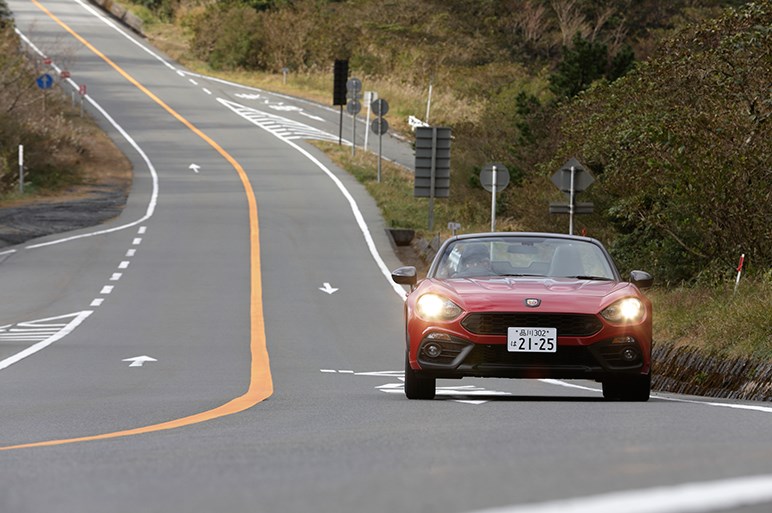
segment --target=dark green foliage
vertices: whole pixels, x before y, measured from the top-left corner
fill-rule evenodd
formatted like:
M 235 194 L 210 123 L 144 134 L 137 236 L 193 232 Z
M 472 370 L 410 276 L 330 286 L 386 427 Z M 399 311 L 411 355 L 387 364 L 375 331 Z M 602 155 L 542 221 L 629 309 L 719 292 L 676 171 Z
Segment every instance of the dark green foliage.
M 12 24 L 13 16 L 5 0 L 0 0 L 0 29 L 4 29 Z
M 563 124 L 565 140 L 561 155 L 576 154 L 582 161 L 598 163 L 604 171 L 593 193 L 600 194 L 609 205 L 609 218 L 620 234 L 613 246 L 615 254 L 628 264 L 648 267 L 670 282 L 694 279 L 702 275 L 730 275 L 741 252 L 760 269 L 772 267 L 772 148 L 770 130 L 772 66 L 772 2 L 764 0 L 682 32 L 664 47 L 663 55 L 612 84 L 599 84 L 564 108 L 563 117 L 583 120 L 579 125 Z
M 607 46 L 603 43 L 584 39 L 579 33 L 574 36 L 572 48 L 564 48 L 563 58 L 550 80 L 550 89 L 559 97 L 570 98 L 589 87 L 594 81 L 603 78 L 613 81 L 622 76 L 632 67 L 634 58 L 632 48 L 628 45 L 610 60 Z

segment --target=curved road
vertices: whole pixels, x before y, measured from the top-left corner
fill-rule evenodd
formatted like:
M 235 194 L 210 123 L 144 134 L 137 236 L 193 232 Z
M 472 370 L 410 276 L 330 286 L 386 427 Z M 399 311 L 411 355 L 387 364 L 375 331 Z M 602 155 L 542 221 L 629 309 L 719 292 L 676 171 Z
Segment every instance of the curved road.
M 392 285 L 385 274 L 398 265 L 375 205 L 361 186 L 303 140 L 336 137 L 337 112 L 320 106 L 191 74 L 79 0 L 10 1 L 19 30 L 33 48 L 72 72 L 72 87 L 87 83 L 91 110 L 134 163 L 135 179 L 128 205 L 119 219 L 98 228 L 43 239 L 0 252 L 0 483 L 0 510 L 12 512 L 194 511 L 261 512 L 469 512 L 495 508 L 512 512 L 725 511 L 772 512 L 772 406 L 659 394 L 646 404 L 602 402 L 598 384 L 588 382 L 471 380 L 440 382 L 440 401 L 407 401 L 402 392 L 402 289 Z M 409 166 L 410 150 L 390 140 L 387 154 Z

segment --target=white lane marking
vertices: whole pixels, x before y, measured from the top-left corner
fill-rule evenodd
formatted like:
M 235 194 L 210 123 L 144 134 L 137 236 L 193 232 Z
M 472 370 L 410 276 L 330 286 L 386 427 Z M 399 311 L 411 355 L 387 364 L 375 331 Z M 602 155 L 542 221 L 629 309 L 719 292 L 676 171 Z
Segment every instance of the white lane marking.
M 171 70 L 176 72 L 182 76 L 186 76 L 178 70 L 178 69 L 135 39 L 127 32 L 124 31 L 109 19 L 94 8 L 87 4 L 82 0 L 74 0 L 85 9 L 98 18 L 104 23 L 116 31 L 132 43 L 153 57 Z
M 26 246 L 25 249 L 33 249 L 62 243 L 83 238 L 101 235 L 115 232 L 126 229 L 141 223 L 152 217 L 158 200 L 158 175 L 151 161 L 145 153 L 128 133 L 109 115 L 105 109 L 87 94 L 84 98 L 97 110 L 101 113 L 104 117 L 124 138 L 135 150 L 146 163 L 152 178 L 152 193 L 145 214 L 138 220 L 122 225 L 111 228 L 67 237 L 43 243 Z M 46 57 L 44 53 L 25 35 L 16 27 L 15 31 L 26 44 L 42 57 Z M 72 78 L 65 79 L 76 91 L 80 87 Z M 52 63 L 53 68 L 60 74 L 62 70 Z M 81 0 L 76 1 L 88 9 Z M 115 28 L 110 21 L 102 20 Z M 93 9 L 89 9 L 97 15 Z
M 141 234 L 145 234 L 147 230 L 147 228 L 148 227 L 144 226 L 139 227 L 139 228 L 137 233 L 141 235 Z
M 130 263 L 129 261 L 123 261 L 119 264 L 118 268 L 121 269 L 126 269 L 129 267 Z
M 194 163 L 192 163 L 191 165 L 190 163 L 189 169 L 193 170 L 197 175 L 199 172 L 200 166 Z
M 136 250 L 134 249 L 129 249 L 126 253 L 125 257 L 134 257 L 136 254 Z
M 188 79 L 190 83 L 196 86 L 198 86 L 199 85 L 197 81 L 191 78 Z
M 111 294 L 115 286 L 105 285 L 100 292 L 100 294 L 107 295 Z
M 90 305 L 92 307 L 98 307 L 102 305 L 104 301 L 104 299 L 102 298 L 97 298 L 93 300 Z
M 121 279 L 122 275 L 122 273 L 113 273 L 111 277 L 110 276 L 110 281 L 118 281 Z
M 752 405 L 726 403 L 710 402 L 694 400 L 689 400 L 655 395 L 651 396 L 661 400 L 685 403 L 702 405 L 714 407 L 719 407 L 735 409 L 755 411 L 767 413 L 772 413 L 772 407 L 768 407 Z
M 312 162 L 328 176 L 335 184 L 346 199 L 354 216 L 358 226 L 364 238 L 371 255 L 387 281 L 392 288 L 403 300 L 407 298 L 407 293 L 402 286 L 395 283 L 391 280 L 391 272 L 386 265 L 379 253 L 376 247 L 371 234 L 357 203 L 338 177 L 316 158 L 307 151 L 295 143 L 288 139 L 277 135 L 268 129 L 267 131 L 286 143 L 302 154 Z M 218 98 L 217 101 L 232 110 L 257 126 L 263 128 L 261 124 L 256 120 L 242 115 L 239 109 L 248 109 L 244 106 Z M 253 109 L 248 110 L 259 112 Z
M 134 238 L 132 244 L 135 245 L 140 245 L 142 241 L 142 238 Z
M 320 122 L 324 122 L 326 121 L 322 118 L 305 112 L 301 110 L 298 114 Z
M 765 413 L 772 413 L 772 407 L 744 404 L 724 403 L 700 400 L 691 400 L 652 394 L 651 398 L 668 401 L 709 406 L 762 412 Z M 540 379 L 539 381 L 549 384 L 599 393 L 603 392 L 599 389 L 578 385 L 560 380 L 550 379 Z
M 292 138 L 325 140 L 334 142 L 338 141 L 338 136 L 296 121 L 240 104 L 219 98 L 216 99 L 219 102 L 243 118 L 278 137 L 280 139 L 286 141 Z M 346 141 L 349 146 L 350 142 Z
M 0 361 L 0 370 L 4 369 L 28 357 L 49 346 L 69 334 L 87 318 L 93 311 L 87 310 L 76 313 L 30 321 L 16 324 L 22 329 L 28 328 L 42 331 L 36 331 L 40 337 L 39 341 L 35 344 L 12 356 Z M 2 341 L 12 341 L 14 337 L 10 334 Z M 3 330 L 12 325 L 6 325 L 0 329 L 0 334 L 4 334 Z M 62 321 L 62 320 L 72 319 L 67 322 L 50 322 L 53 321 Z M 48 328 L 52 331 L 43 331 Z
M 479 396 L 483 397 L 500 396 L 511 396 L 511 393 L 498 391 L 489 390 L 473 385 L 455 385 L 457 386 L 436 387 L 436 397 L 453 401 L 459 403 L 475 405 L 481 405 L 490 401 L 487 399 L 470 399 L 469 397 Z M 332 373 L 387 378 L 399 380 L 395 383 L 389 383 L 374 387 L 375 389 L 386 393 L 395 394 L 404 394 L 404 371 L 389 371 L 357 372 L 350 370 L 319 369 L 323 373 Z
M 132 362 L 128 367 L 142 367 L 144 363 L 149 362 L 157 362 L 157 359 L 145 355 L 129 358 L 124 359 L 121 361 L 128 362 Z
M 318 288 L 320 290 L 328 294 L 328 295 L 332 295 L 333 294 L 339 290 L 339 288 L 336 288 L 332 287 L 330 283 L 327 282 L 323 283 L 323 287 Z
M 594 496 L 551 501 L 547 502 L 481 510 L 475 513 L 672 513 L 724 511 L 733 508 L 772 502 L 772 474 L 697 483 L 693 483 L 611 493 Z
M 203 91 L 208 95 L 212 95 L 212 92 L 210 90 L 206 88 L 202 88 Z
M 5 255 L 11 254 L 16 252 L 16 250 L 6 250 L 8 251 L 0 252 L 0 256 Z

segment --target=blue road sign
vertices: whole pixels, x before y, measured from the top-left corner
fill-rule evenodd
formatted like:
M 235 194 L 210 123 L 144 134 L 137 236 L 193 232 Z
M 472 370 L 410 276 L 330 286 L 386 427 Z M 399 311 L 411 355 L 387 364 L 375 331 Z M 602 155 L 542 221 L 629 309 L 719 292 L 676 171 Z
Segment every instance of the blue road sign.
M 46 73 L 36 79 L 37 86 L 41 89 L 50 89 L 54 82 L 53 78 L 50 74 Z

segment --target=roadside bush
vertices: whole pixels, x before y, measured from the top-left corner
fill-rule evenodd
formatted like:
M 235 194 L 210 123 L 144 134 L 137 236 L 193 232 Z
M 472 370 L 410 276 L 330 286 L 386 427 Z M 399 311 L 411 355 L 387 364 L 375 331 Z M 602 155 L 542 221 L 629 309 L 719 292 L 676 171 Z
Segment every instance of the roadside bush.
M 20 50 L 20 44 L 10 21 L 8 26 L 0 28 L 0 79 L 2 83 L 0 90 L 0 199 L 10 194 L 17 194 L 19 174 L 18 147 L 24 144 L 25 183 L 32 189 L 43 191 L 53 190 L 78 181 L 77 166 L 82 151 L 80 130 L 63 115 L 66 105 L 56 89 L 47 93 L 45 113 L 43 109 L 43 95 L 35 85 L 36 72 L 31 66 L 27 58 Z
M 257 12 L 248 6 L 226 2 L 212 4 L 192 22 L 192 36 L 191 49 L 195 56 L 206 62 L 215 70 L 232 69 L 260 69 L 260 50 L 262 43 L 261 27 Z
M 772 181 L 772 146 L 769 137 L 769 120 L 772 109 L 769 86 L 772 81 L 772 2 L 765 0 L 682 33 L 666 45 L 662 56 L 612 84 L 598 84 L 564 108 L 563 119 L 581 120 L 562 127 L 565 138 L 560 157 L 576 155 L 596 173 L 595 193 L 605 197 L 609 204 L 608 217 L 621 234 L 611 246 L 616 255 L 635 265 L 646 266 L 668 282 L 691 280 L 711 269 L 731 269 L 743 252 L 758 270 L 772 266 L 772 198 L 769 185 Z

